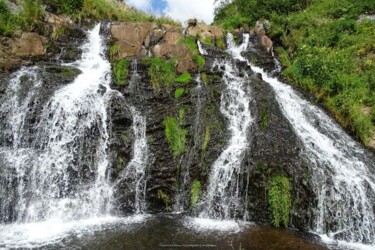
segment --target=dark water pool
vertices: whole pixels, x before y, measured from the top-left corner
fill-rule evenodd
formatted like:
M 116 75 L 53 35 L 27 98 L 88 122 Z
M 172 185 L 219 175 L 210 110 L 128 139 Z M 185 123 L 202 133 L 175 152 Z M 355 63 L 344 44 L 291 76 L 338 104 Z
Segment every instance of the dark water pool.
M 216 222 L 209 226 L 212 229 L 204 229 L 205 222 L 201 222 L 200 225 L 195 225 L 190 218 L 179 215 L 155 215 L 147 218 L 142 223 L 128 224 L 114 224 L 102 227 L 98 230 L 87 231 L 80 234 L 73 234 L 56 244 L 45 246 L 46 248 L 85 249 L 183 249 L 233 249 L 237 250 L 244 249 L 298 249 L 313 250 L 328 249 L 323 243 L 319 242 L 319 238 L 309 235 L 304 235 L 296 231 L 284 229 L 277 229 L 270 227 L 245 224 L 238 227 L 234 226 L 228 231 L 212 230 L 216 227 L 221 227 L 220 222 Z M 224 229 L 228 225 L 222 225 Z

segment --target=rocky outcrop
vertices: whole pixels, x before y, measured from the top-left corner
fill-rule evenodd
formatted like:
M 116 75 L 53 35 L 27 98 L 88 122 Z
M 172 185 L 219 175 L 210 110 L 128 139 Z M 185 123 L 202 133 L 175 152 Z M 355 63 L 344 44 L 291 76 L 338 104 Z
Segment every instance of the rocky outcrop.
M 255 34 L 259 35 L 259 39 L 264 48 L 268 51 L 269 53 L 273 46 L 273 43 L 271 39 L 266 35 L 267 32 L 270 28 L 270 23 L 268 20 L 264 19 L 260 20 L 259 19 L 256 23 L 255 28 L 254 30 Z
M 158 25 L 154 23 L 116 23 L 111 26 L 112 45 L 113 55 L 113 60 L 117 60 L 122 58 L 137 57 L 141 57 L 146 56 L 149 51 L 156 56 L 167 60 L 172 58 L 175 59 L 176 65 L 176 69 L 178 73 L 183 73 L 188 71 L 195 72 L 197 67 L 193 60 L 193 56 L 188 48 L 183 44 L 179 42 L 185 37 L 182 33 L 180 28 L 176 26 L 166 25 Z
M 193 19 L 188 22 L 188 27 L 186 31 L 186 34 L 191 36 L 198 37 L 202 41 L 206 40 L 207 39 L 211 41 L 211 43 L 215 43 L 216 38 L 217 39 L 222 39 L 224 38 L 224 34 L 222 30 L 219 26 L 211 25 L 207 25 L 202 23 L 198 23 L 196 19 Z
M 43 56 L 46 54 L 46 50 L 45 46 L 47 42 L 47 40 L 45 37 L 41 36 L 36 33 L 28 32 L 30 33 L 22 33 L 20 37 L 10 40 L 10 45 L 12 49 L 12 51 L 16 56 L 23 57 L 30 57 Z

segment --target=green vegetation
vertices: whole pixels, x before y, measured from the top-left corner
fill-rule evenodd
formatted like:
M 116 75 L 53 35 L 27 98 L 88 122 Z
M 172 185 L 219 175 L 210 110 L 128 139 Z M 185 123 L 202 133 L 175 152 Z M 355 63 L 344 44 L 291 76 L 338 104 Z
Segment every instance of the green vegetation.
M 0 35 L 10 36 L 16 31 L 21 29 L 25 31 L 33 31 L 38 25 L 42 16 L 42 10 L 40 1 L 28 0 L 23 1 L 23 9 L 20 13 L 16 14 L 11 14 L 10 10 L 4 0 L 0 0 Z
M 204 58 L 202 56 L 198 55 L 194 55 L 193 58 L 194 61 L 197 65 L 199 69 L 203 69 L 203 68 L 205 64 L 206 63 Z
M 224 49 L 226 46 L 223 40 L 219 38 L 217 38 L 216 41 L 216 46 L 221 49 Z
M 170 197 L 165 193 L 161 190 L 159 189 L 157 193 L 157 195 L 158 199 L 162 200 L 162 201 L 165 205 L 165 207 L 168 211 L 170 207 Z
M 128 135 L 124 132 L 121 134 L 121 139 L 124 143 L 128 141 L 129 139 Z
M 215 23 L 221 25 L 224 29 L 231 30 L 243 27 L 253 27 L 256 21 L 262 18 L 270 19 L 275 16 L 280 16 L 289 14 L 291 12 L 301 10 L 305 8 L 312 0 L 285 0 L 281 1 L 277 0 L 270 0 L 266 1 L 256 0 L 234 0 L 229 4 L 225 4 L 225 2 L 218 7 L 215 11 Z
M 287 69 L 281 74 L 293 84 L 306 90 L 315 95 L 318 101 L 324 105 L 335 118 L 365 144 L 373 143 L 375 136 L 375 40 L 375 21 L 367 19 L 359 20 L 360 15 L 367 13 L 375 13 L 375 1 L 335 0 L 310 0 L 300 1 L 294 0 L 280 1 L 272 0 L 267 2 L 256 0 L 251 1 L 241 0 L 234 0 L 231 4 L 218 7 L 215 22 L 227 28 L 236 28 L 242 26 L 254 26 L 256 20 L 267 17 L 271 22 L 269 33 L 274 41 L 278 44 L 277 53 L 283 65 Z M 253 11 L 254 7 L 258 11 Z
M 180 116 L 178 120 L 176 118 L 172 117 L 166 117 L 163 122 L 163 123 L 165 127 L 165 133 L 168 144 L 169 143 L 171 151 L 175 157 L 180 155 L 186 151 L 186 140 L 187 130 L 181 128 L 181 122 L 182 124 L 181 118 L 182 117 L 184 112 L 180 111 L 179 112 L 179 116 Z
M 200 181 L 196 180 L 195 180 L 192 185 L 191 188 L 191 206 L 195 206 L 197 203 L 200 197 L 201 193 L 201 185 Z
M 176 79 L 176 82 L 181 83 L 187 83 L 191 81 L 192 81 L 192 79 L 191 75 L 187 72 L 185 72 Z
M 124 85 L 127 77 L 128 76 L 128 72 L 129 62 L 125 59 L 121 59 L 117 61 L 112 63 L 113 68 L 112 73 L 114 75 L 115 81 L 117 85 Z
M 201 69 L 204 67 L 205 63 L 205 59 L 201 56 L 200 56 L 198 47 L 196 43 L 196 39 L 194 37 L 190 36 L 180 40 L 179 42 L 183 44 L 188 48 L 191 53 L 193 57 L 194 62 L 196 63 L 199 69 Z
M 207 84 L 209 80 L 208 79 L 208 75 L 205 73 L 201 73 L 201 81 L 206 84 Z
M 120 49 L 119 45 L 113 45 L 109 48 L 109 52 L 110 60 L 113 61 L 115 57 L 119 56 L 120 50 Z
M 169 60 L 167 61 L 157 57 L 153 58 L 145 58 L 144 61 L 150 63 L 150 67 L 148 69 L 148 74 L 151 79 L 151 83 L 153 87 L 156 91 L 160 91 L 161 88 L 164 87 L 168 90 L 169 90 L 176 77 L 174 62 L 173 60 Z
M 205 152 L 207 148 L 208 144 L 210 140 L 210 125 L 206 125 L 205 130 L 203 143 L 202 147 L 202 151 Z
M 184 88 L 179 88 L 175 90 L 175 98 L 177 99 L 182 96 L 185 92 Z
M 267 129 L 269 125 L 268 118 L 268 114 L 266 109 L 262 109 L 259 113 L 259 122 L 262 126 L 262 127 L 266 129 L 266 127 Z
M 48 6 L 47 11 L 49 11 L 58 14 L 65 14 L 69 15 L 76 14 L 82 9 L 84 1 L 82 0 L 42 0 L 43 5 L 44 4 Z
M 203 38 L 202 43 L 209 45 L 214 46 L 214 45 L 210 37 L 208 37 L 204 39 Z
M 70 16 L 75 21 L 80 21 L 86 18 L 93 20 L 105 20 L 103 19 L 122 21 L 153 22 L 160 24 L 169 24 L 181 26 L 181 24 L 165 17 L 157 18 L 155 16 L 141 12 L 127 6 L 120 1 L 112 0 L 23 0 L 23 9 L 20 13 L 16 14 L 11 13 L 5 1 L 6 0 L 0 0 L 0 35 L 7 36 L 12 36 L 17 30 L 28 31 L 38 31 L 43 33 L 43 26 L 41 26 L 43 9 L 58 14 L 62 14 Z
M 288 227 L 290 210 L 291 208 L 291 200 L 290 187 L 289 180 L 284 176 L 277 176 L 270 179 L 269 183 L 268 198 L 268 202 L 272 215 L 272 219 L 275 227 L 279 227 L 281 223 L 286 227 Z

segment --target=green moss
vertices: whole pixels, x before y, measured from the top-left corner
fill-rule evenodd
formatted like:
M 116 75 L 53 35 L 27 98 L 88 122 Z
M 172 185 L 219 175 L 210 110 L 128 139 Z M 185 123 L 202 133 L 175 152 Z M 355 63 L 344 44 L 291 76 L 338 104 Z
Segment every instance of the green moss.
M 266 129 L 267 127 L 268 129 L 269 124 L 268 117 L 268 113 L 266 109 L 262 109 L 259 114 L 259 121 L 262 127 Z
M 122 157 L 118 157 L 117 160 L 117 170 L 120 172 L 126 167 L 124 159 Z
M 216 41 L 216 46 L 221 49 L 225 49 L 226 46 L 223 40 L 219 38 L 217 38 Z
M 203 143 L 202 147 L 202 151 L 205 152 L 207 148 L 208 144 L 210 140 L 210 125 L 206 125 L 205 130 Z
M 185 72 L 176 79 L 176 82 L 181 83 L 187 83 L 192 81 L 192 79 L 191 75 L 187 72 Z
M 169 210 L 170 206 L 170 202 L 171 202 L 170 198 L 166 193 L 159 189 L 157 193 L 158 200 L 159 198 L 164 204 L 166 209 Z
M 209 45 L 214 46 L 214 45 L 210 37 L 208 37 L 204 39 L 201 41 L 205 44 Z
M 173 60 L 169 60 L 167 61 L 157 57 L 153 58 L 145 58 L 144 61 L 150 63 L 150 67 L 148 69 L 148 74 L 151 79 L 151 83 L 153 87 L 156 91 L 161 91 L 159 90 L 163 87 L 169 90 L 172 84 L 175 81 L 176 77 L 174 62 Z
M 289 181 L 286 177 L 282 176 L 277 176 L 272 178 L 269 182 L 268 197 L 268 203 L 271 211 L 273 223 L 278 228 L 282 223 L 286 227 L 288 227 L 289 221 L 289 216 L 291 208 L 291 201 L 290 186 Z
M 201 73 L 201 81 L 206 84 L 208 84 L 209 79 L 208 81 L 208 75 L 205 73 Z
M 128 75 L 128 71 L 129 63 L 126 59 L 121 59 L 117 61 L 112 63 L 113 67 L 112 75 L 113 73 L 115 80 L 115 81 L 117 85 L 124 85 Z
M 114 61 L 114 58 L 119 56 L 120 50 L 120 49 L 119 45 L 112 45 L 109 50 L 109 54 L 111 62 L 112 61 Z
M 205 60 L 203 57 L 199 55 L 199 51 L 198 47 L 196 43 L 196 39 L 193 37 L 190 36 L 180 40 L 179 42 L 183 44 L 188 48 L 191 53 L 193 57 L 194 62 L 196 63 L 199 69 L 201 69 L 203 68 L 205 64 Z
M 192 54 L 193 55 L 199 54 L 199 50 L 197 45 L 196 43 L 196 39 L 194 37 L 190 36 L 184 38 L 179 40 L 179 43 L 184 44 Z
M 124 131 L 121 135 L 121 139 L 125 144 L 129 139 L 129 138 L 125 132 Z
M 195 206 L 197 203 L 200 197 L 201 193 L 201 185 L 200 181 L 196 180 L 195 180 L 192 185 L 191 188 L 191 206 Z
M 165 135 L 168 143 L 169 143 L 171 151 L 175 157 L 180 155 L 183 154 L 186 150 L 186 139 L 187 131 L 186 129 L 182 129 L 179 122 L 178 122 L 176 118 L 172 117 L 166 117 L 163 122 L 165 129 Z
M 186 91 L 182 88 L 179 88 L 175 90 L 175 98 L 177 99 L 182 96 L 185 92 Z
M 73 67 L 66 66 L 61 68 L 61 73 L 64 78 L 73 78 L 82 72 L 78 69 Z
M 204 58 L 202 56 L 198 55 L 194 55 L 193 58 L 194 61 L 197 65 L 199 69 L 203 69 L 203 68 L 205 64 L 206 63 Z

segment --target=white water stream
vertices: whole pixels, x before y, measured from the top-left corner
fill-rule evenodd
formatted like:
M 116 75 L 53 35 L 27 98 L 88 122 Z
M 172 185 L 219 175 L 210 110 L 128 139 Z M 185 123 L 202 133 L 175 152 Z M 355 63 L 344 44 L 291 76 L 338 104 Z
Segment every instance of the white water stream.
M 110 63 L 104 57 L 105 44 L 99 33 L 100 23 L 88 33 L 88 42 L 82 46 L 83 51 L 82 59 L 75 63 L 82 72 L 72 83 L 57 90 L 44 106 L 38 123 L 35 129 L 36 139 L 30 146 L 23 146 L 21 136 L 28 128 L 24 123 L 30 98 L 35 94 L 34 90 L 41 84 L 36 73 L 37 68 L 25 68 L 16 73 L 10 83 L 7 94 L 11 95 L 2 106 L 2 112 L 6 112 L 7 131 L 13 135 L 11 147 L 1 147 L 0 152 L 3 168 L 1 172 L 1 201 L 0 212 L 2 221 L 9 221 L 13 224 L 0 224 L 0 247 L 24 247 L 41 246 L 60 241 L 72 231 L 89 231 L 92 226 L 115 222 L 126 223 L 139 222 L 139 217 L 124 219 L 111 217 L 113 185 L 109 182 L 108 169 L 109 161 L 107 152 L 109 140 L 107 109 L 113 91 L 109 88 L 110 78 Z M 21 100 L 17 92 L 23 75 L 34 79 L 34 86 L 27 96 Z M 138 115 L 136 111 L 132 109 L 136 136 L 144 136 L 144 119 Z M 144 150 L 144 140 L 136 140 L 135 149 Z M 129 168 L 142 160 L 135 154 Z M 144 193 L 144 186 L 137 182 L 136 189 L 138 193 Z M 143 208 L 136 206 L 137 211 Z M 14 189 L 12 193 L 7 192 Z
M 226 88 L 223 92 L 221 98 L 221 111 L 228 120 L 228 129 L 230 133 L 230 138 L 225 149 L 214 163 L 211 168 L 206 195 L 203 200 L 204 205 L 204 209 L 199 215 L 200 218 L 221 219 L 227 220 L 232 219 L 239 215 L 244 215 L 243 202 L 240 193 L 242 188 L 239 184 L 239 178 L 241 170 L 241 164 L 246 152 L 250 147 L 248 139 L 248 130 L 253 120 L 249 107 L 251 99 L 250 92 L 249 80 L 246 75 L 242 77 L 239 70 L 235 65 L 235 61 L 230 58 L 224 62 L 224 74 L 223 78 Z M 229 54 L 236 55 L 237 51 L 241 51 L 243 47 L 238 47 L 233 44 L 228 49 Z
M 362 148 L 362 147 L 343 131 L 337 123 L 319 108 L 304 99 L 291 87 L 270 76 L 262 69 L 253 65 L 248 62 L 254 72 L 262 75 L 263 80 L 270 84 L 274 91 L 278 102 L 284 114 L 303 143 L 305 148 L 300 156 L 308 161 L 314 190 L 318 199 L 314 223 L 312 231 L 319 234 L 325 234 L 332 239 L 336 238 L 350 242 L 356 242 L 370 244 L 375 248 L 375 218 L 374 213 L 375 191 L 375 179 L 374 175 L 375 163 Z M 280 64 L 276 61 L 276 70 L 280 72 Z M 248 61 L 239 54 L 237 58 L 244 61 Z M 248 38 L 242 46 L 248 47 Z

